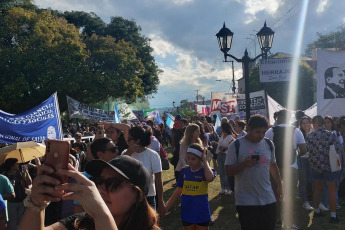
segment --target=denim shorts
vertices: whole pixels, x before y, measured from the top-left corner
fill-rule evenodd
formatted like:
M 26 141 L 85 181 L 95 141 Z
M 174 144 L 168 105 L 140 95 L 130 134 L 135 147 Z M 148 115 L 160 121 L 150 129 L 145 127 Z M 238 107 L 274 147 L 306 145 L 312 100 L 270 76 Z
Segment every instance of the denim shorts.
M 311 173 L 313 182 L 317 181 L 330 182 L 339 182 L 340 176 L 340 171 L 334 172 L 329 171 L 321 173 L 316 172 L 312 169 L 311 168 Z

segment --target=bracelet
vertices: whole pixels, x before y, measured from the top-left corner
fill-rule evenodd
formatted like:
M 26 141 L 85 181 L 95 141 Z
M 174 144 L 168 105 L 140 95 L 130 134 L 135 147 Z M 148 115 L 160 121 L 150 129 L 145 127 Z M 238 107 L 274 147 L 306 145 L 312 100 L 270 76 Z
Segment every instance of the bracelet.
M 29 208 L 36 212 L 40 212 L 46 208 L 50 203 L 51 202 L 45 202 L 45 204 L 41 206 L 39 206 L 33 203 L 31 197 L 30 198 L 31 190 L 32 189 L 26 189 L 25 194 L 26 192 L 27 196 L 23 201 L 24 206 L 27 208 Z

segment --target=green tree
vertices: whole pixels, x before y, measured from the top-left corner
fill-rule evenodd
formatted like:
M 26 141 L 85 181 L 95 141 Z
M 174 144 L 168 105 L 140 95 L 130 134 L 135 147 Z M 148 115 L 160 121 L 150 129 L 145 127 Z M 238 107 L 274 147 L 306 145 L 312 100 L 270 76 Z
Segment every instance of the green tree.
M 112 17 L 110 22 L 107 26 L 96 14 L 76 11 L 66 12 L 62 14 L 56 13 L 66 18 L 68 22 L 72 23 L 88 36 L 90 36 L 94 33 L 100 36 L 111 36 L 115 38 L 115 42 L 119 42 L 123 40 L 130 43 L 130 45 L 136 49 L 136 56 L 140 59 L 144 66 L 144 72 L 140 76 L 144 90 L 144 94 L 148 95 L 156 92 L 159 84 L 159 74 L 163 72 L 158 67 L 152 54 L 153 50 L 150 44 L 150 39 L 141 34 L 141 27 L 137 25 L 134 21 L 128 20 L 121 17 Z
M 296 107 L 291 109 L 299 109 L 303 110 L 308 108 L 315 103 L 314 97 L 314 93 L 316 90 L 316 83 L 313 77 L 313 72 L 309 65 L 304 62 L 300 62 L 298 75 L 297 78 L 297 86 L 296 90 L 297 96 Z M 265 90 L 265 92 L 280 104 L 285 107 L 287 106 L 287 101 L 289 97 L 289 81 L 277 82 L 265 83 L 261 83 L 260 80 L 259 67 L 257 64 L 252 70 L 249 77 L 250 85 L 250 91 L 253 92 L 261 90 Z
M 324 35 L 320 33 L 317 33 L 318 38 L 314 41 L 308 44 L 305 50 L 305 55 L 311 58 L 313 50 L 314 50 L 318 48 L 336 48 L 341 50 L 345 50 L 345 28 L 341 27 L 338 31 L 332 32 L 329 33 Z
M 141 27 L 137 25 L 134 21 L 127 20 L 121 17 L 112 17 L 110 22 L 105 29 L 105 35 L 109 35 L 115 38 L 119 41 L 123 39 L 124 40 L 130 42 L 137 50 L 137 57 L 141 59 L 141 60 L 144 65 L 145 71 L 140 77 L 143 81 L 144 91 L 146 95 L 151 94 L 156 92 L 159 84 L 159 74 L 163 72 L 158 68 L 158 67 L 152 54 L 153 50 L 150 44 L 150 39 L 142 35 L 141 34 Z
M 0 20 L 0 109 L 14 113 L 24 111 L 40 103 L 54 92 L 58 92 L 60 107 L 62 111 L 67 110 L 66 99 L 66 94 L 84 103 L 94 103 L 112 97 L 122 97 L 126 96 L 132 98 L 143 95 L 142 82 L 138 76 L 143 72 L 142 62 L 136 57 L 135 50 L 124 41 L 116 42 L 112 37 L 100 37 L 94 35 L 85 39 L 81 38 L 78 28 L 68 22 L 63 18 L 56 18 L 46 11 L 37 13 L 19 8 L 14 8 L 4 12 Z

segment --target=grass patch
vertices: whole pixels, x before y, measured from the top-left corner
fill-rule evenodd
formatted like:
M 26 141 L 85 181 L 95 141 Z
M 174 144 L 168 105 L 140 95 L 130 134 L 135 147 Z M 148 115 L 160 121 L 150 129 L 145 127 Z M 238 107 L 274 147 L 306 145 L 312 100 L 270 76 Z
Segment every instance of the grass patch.
M 225 229 L 240 230 L 240 225 L 238 220 L 236 217 L 236 213 L 234 195 L 229 196 L 225 195 L 219 195 L 220 187 L 220 181 L 218 176 L 214 181 L 209 184 L 209 197 L 211 214 L 214 225 L 210 227 L 210 229 L 225 230 Z M 327 213 L 325 217 L 313 218 L 313 213 L 311 213 L 302 208 L 302 202 L 300 199 L 296 198 L 293 212 L 295 213 L 295 222 L 301 229 L 316 230 L 345 230 L 345 207 L 344 198 L 340 198 L 340 202 L 342 209 L 336 211 L 341 220 L 339 224 L 329 224 L 329 214 Z M 179 202 L 176 202 L 170 211 L 170 213 L 165 216 L 160 217 L 160 225 L 163 230 L 178 230 L 183 228 L 180 218 L 180 211 Z M 170 169 L 162 172 L 164 191 L 164 201 L 167 201 L 175 190 L 172 186 L 175 182 L 173 166 L 171 165 Z M 167 152 L 171 152 L 170 148 L 166 148 Z M 169 158 L 171 158 L 172 154 L 169 154 Z

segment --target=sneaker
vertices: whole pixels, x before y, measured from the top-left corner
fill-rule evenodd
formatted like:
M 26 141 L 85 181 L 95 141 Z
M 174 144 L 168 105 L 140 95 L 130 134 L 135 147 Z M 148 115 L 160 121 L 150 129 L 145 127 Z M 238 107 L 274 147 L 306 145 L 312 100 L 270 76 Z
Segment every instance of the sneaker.
M 225 189 L 221 189 L 219 193 L 221 195 L 225 193 Z
M 312 208 L 307 200 L 303 205 L 303 208 L 309 211 L 315 210 L 313 208 L 313 206 Z
M 320 210 L 323 211 L 328 211 L 331 210 L 327 208 L 322 204 L 324 203 L 320 203 L 319 206 Z
M 340 222 L 340 219 L 338 217 L 337 215 L 337 217 L 333 218 L 335 217 L 330 217 L 330 223 L 335 224 Z

